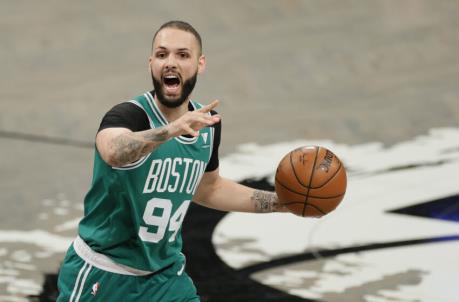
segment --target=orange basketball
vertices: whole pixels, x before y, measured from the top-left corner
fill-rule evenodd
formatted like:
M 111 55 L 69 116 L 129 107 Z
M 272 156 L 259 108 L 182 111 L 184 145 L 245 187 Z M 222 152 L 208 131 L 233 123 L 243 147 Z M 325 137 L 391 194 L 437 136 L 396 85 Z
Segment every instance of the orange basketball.
M 327 214 L 335 209 L 342 200 L 346 191 L 347 180 L 345 168 L 339 158 L 329 150 L 323 147 L 315 146 L 304 146 L 296 149 L 288 153 L 280 162 L 277 169 L 275 177 L 275 190 L 281 203 L 287 207 L 289 211 L 297 215 L 305 217 L 320 217 Z

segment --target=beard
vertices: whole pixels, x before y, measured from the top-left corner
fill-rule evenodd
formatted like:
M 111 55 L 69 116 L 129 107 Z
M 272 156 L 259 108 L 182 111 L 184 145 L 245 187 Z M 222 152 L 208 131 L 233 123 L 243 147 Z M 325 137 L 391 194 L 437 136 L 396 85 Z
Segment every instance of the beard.
M 164 84 L 162 81 L 154 77 L 153 73 L 151 71 L 151 75 L 156 97 L 159 102 L 166 107 L 171 108 L 176 108 L 182 105 L 186 101 L 193 90 L 197 81 L 197 77 L 198 71 L 190 78 L 184 81 L 180 95 L 178 97 L 174 98 L 167 97 L 163 92 L 162 88 Z

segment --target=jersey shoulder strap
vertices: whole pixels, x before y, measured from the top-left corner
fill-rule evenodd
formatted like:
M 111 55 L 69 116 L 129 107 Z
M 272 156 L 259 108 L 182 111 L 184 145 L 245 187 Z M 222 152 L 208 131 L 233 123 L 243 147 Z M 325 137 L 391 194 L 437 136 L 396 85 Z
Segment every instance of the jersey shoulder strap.
M 141 108 L 146 114 L 149 120 L 150 126 L 152 128 L 157 128 L 161 126 L 161 123 L 158 121 L 152 108 L 153 105 L 151 104 L 153 97 L 152 97 L 150 92 L 147 92 L 142 95 L 137 96 L 132 99 L 133 100 L 127 101 Z

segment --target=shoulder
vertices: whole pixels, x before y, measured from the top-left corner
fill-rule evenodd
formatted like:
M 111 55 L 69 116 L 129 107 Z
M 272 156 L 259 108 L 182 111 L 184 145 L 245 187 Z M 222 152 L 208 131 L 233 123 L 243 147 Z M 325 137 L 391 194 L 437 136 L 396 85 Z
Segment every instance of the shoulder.
M 143 109 L 138 105 L 131 101 L 127 101 L 118 104 L 112 107 L 107 113 L 126 114 L 132 114 L 145 113 Z
M 146 117 L 146 114 L 143 108 L 139 105 L 135 104 L 135 102 L 129 101 L 121 103 L 120 103 L 112 107 L 105 115 L 106 118 L 108 116 L 126 119 L 133 119 Z
M 133 102 L 126 102 L 120 103 L 114 106 L 106 113 L 101 122 L 99 130 L 100 131 L 106 128 L 118 127 L 127 128 L 133 131 L 140 131 L 145 130 L 150 128 L 148 119 L 147 115 L 143 109 L 138 105 Z

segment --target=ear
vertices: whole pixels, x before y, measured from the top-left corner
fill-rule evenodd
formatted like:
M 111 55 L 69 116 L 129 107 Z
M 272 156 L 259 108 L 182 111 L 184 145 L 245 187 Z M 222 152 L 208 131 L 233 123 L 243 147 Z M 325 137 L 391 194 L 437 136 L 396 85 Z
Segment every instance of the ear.
M 201 55 L 198 60 L 198 73 L 200 74 L 204 72 L 205 71 L 206 63 L 206 59 L 204 55 Z
M 152 65 L 152 56 L 149 56 L 148 63 L 148 70 L 150 74 L 152 70 L 151 63 Z

